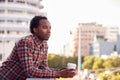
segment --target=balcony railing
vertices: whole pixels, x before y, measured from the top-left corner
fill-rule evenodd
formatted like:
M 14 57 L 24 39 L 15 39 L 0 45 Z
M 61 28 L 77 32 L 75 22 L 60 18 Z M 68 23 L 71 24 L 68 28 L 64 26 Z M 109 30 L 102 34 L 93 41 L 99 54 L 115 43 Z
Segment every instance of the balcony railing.
M 13 3 L 10 3 L 6 5 L 5 3 L 0 3 L 0 7 L 4 9 L 7 9 L 5 8 L 9 9 L 13 9 L 13 10 L 17 9 L 22 10 L 33 11 L 37 13 L 39 10 L 40 12 L 40 9 L 31 5 L 19 4 L 15 3 L 17 4 Z
M 18 41 L 21 37 L 25 36 L 25 34 L 23 35 L 13 35 L 7 34 L 9 35 L 4 35 L 0 34 L 0 41 Z
M 29 28 L 26 24 L 24 27 L 24 25 L 17 23 L 19 24 L 15 23 L 11 24 L 0 23 L 0 30 L 4 30 L 15 31 L 28 32 L 29 32 Z

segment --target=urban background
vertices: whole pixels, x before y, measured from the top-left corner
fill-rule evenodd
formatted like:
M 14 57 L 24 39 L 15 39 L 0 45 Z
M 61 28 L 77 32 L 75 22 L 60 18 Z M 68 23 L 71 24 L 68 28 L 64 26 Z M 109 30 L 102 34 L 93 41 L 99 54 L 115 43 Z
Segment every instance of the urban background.
M 70 36 L 69 40 L 70 39 L 68 43 L 64 44 L 62 49 L 61 54 L 51 53 L 49 53 L 48 57 L 49 61 L 49 65 L 50 67 L 59 68 L 65 67 L 68 62 L 71 62 L 77 64 L 78 67 L 76 68 L 80 69 L 80 73 L 78 75 L 71 79 L 71 80 L 74 80 L 77 78 L 76 77 L 80 76 L 81 79 L 79 80 L 119 80 L 120 78 L 120 52 L 120 30 L 119 28 L 120 26 L 116 26 L 110 25 L 111 26 L 106 26 L 100 23 L 94 22 L 85 22 L 83 23 L 79 22 L 75 29 L 76 30 L 73 30 L 69 31 Z M 29 29 L 29 23 L 32 18 L 36 15 L 40 15 L 47 16 L 47 12 L 40 11 L 45 7 L 45 6 L 41 4 L 41 1 L 43 0 L 0 0 L 0 62 L 2 62 L 8 57 L 12 50 L 15 44 L 20 38 L 29 34 L 30 34 Z M 65 79 L 61 78 L 58 80 L 70 80 L 70 79 Z M 55 62 L 58 61 L 60 62 Z M 69 52 L 69 56 L 68 54 Z

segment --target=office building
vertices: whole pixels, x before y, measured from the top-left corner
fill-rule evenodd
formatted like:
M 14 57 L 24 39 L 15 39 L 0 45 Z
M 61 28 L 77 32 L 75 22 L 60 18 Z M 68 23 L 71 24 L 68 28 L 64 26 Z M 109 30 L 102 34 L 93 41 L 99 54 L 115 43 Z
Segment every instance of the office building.
M 32 18 L 36 15 L 42 15 L 46 16 L 46 13 L 42 12 L 41 13 L 41 9 L 43 9 L 43 5 L 41 4 L 41 0 L 0 0 L 0 53 L 3 60 L 9 55 L 12 50 L 13 47 L 16 41 L 20 39 L 22 37 L 28 34 L 29 34 L 29 23 Z

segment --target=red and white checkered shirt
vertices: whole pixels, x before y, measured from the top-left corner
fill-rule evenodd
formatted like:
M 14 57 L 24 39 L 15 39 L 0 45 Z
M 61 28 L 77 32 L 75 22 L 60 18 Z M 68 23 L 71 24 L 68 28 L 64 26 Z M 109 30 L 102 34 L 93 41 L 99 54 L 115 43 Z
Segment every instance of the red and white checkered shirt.
M 49 68 L 48 67 L 47 54 L 48 46 L 46 41 L 42 41 L 42 42 L 37 38 L 38 37 L 34 35 L 30 35 L 23 38 L 16 43 L 11 54 L 7 59 L 4 63 L 3 61 L 1 68 L 0 66 L 0 80 L 25 80 L 27 78 L 45 78 L 54 77 L 52 78 L 58 77 L 57 75 L 57 71 L 53 70 Z

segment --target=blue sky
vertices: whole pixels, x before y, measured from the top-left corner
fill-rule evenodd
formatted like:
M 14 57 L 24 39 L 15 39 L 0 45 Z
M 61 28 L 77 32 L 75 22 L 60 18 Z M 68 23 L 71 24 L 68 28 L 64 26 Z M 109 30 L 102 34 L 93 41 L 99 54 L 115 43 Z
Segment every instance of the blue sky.
M 85 22 L 83 23 L 90 22 L 98 22 L 96 23 L 101 24 L 109 26 L 120 26 L 120 0 L 42 0 L 42 4 L 44 5 L 44 9 L 41 11 L 43 11 L 47 12 L 47 16 L 50 22 L 51 22 L 52 28 L 52 33 L 50 38 L 48 42 L 49 42 L 49 53 L 61 53 L 62 49 L 63 49 L 63 45 L 69 42 L 71 37 L 69 33 L 70 30 L 74 30 L 77 26 L 79 22 L 80 23 Z

